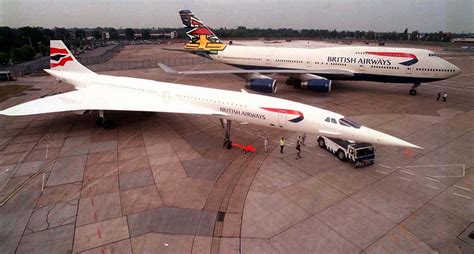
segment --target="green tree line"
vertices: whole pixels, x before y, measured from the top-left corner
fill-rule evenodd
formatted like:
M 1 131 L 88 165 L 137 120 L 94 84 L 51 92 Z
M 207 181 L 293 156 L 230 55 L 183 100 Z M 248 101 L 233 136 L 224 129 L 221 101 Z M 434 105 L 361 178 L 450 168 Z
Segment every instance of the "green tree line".
M 81 50 L 90 44 L 90 40 L 102 40 L 104 32 L 109 34 L 109 40 L 134 40 L 137 33 L 142 35 L 142 39 L 149 40 L 151 37 L 151 33 L 168 33 L 172 31 L 178 31 L 178 38 L 186 38 L 185 30 L 182 28 L 153 28 L 137 29 L 127 28 L 121 29 L 96 27 L 98 28 L 57 28 L 51 29 L 39 27 L 27 27 L 18 28 L 0 27 L 0 65 L 4 65 L 31 60 L 37 57 L 45 56 L 49 55 L 49 41 L 53 39 L 59 39 L 64 41 L 68 47 Z M 346 31 L 342 31 L 322 29 L 306 29 L 298 30 L 285 28 L 277 29 L 247 28 L 240 26 L 232 29 L 223 28 L 215 29 L 216 35 L 222 38 L 303 38 L 326 39 L 340 39 L 385 40 L 407 40 L 442 41 L 446 42 L 455 37 L 465 37 L 469 35 L 465 34 L 454 34 L 441 32 L 431 33 L 420 33 L 416 30 L 409 33 L 407 29 L 402 32 Z

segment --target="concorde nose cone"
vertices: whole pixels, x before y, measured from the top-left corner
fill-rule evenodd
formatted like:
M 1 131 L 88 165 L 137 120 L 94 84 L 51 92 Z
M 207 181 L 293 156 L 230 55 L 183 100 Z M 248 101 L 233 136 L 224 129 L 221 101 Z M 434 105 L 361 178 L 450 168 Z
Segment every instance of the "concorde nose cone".
M 382 132 L 369 128 L 362 126 L 360 130 L 360 131 L 365 134 L 363 135 L 370 143 L 382 145 L 395 146 L 411 148 L 423 149 L 423 148 L 403 140 Z

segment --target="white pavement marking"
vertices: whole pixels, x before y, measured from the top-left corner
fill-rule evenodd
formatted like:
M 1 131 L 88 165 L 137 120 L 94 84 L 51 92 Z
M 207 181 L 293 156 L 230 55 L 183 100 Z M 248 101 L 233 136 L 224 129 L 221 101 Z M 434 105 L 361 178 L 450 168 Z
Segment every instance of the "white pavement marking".
M 401 172 L 412 175 L 416 175 L 412 172 L 411 172 L 403 170 L 398 170 Z
M 437 182 L 440 182 L 440 180 L 428 177 L 424 177 L 425 179 Z
M 382 164 L 377 164 L 383 167 L 391 169 L 390 168 L 392 167 Z
M 328 156 L 320 153 L 317 153 L 317 155 L 325 157 L 326 157 Z
M 379 170 L 375 170 L 378 172 L 383 174 L 387 174 L 389 173 Z
M 403 168 L 408 171 L 407 168 L 419 168 L 438 167 L 461 167 L 462 165 L 462 174 L 460 175 L 426 175 L 429 177 L 438 177 L 436 178 L 445 177 L 450 178 L 457 177 L 455 178 L 464 177 L 465 175 L 465 164 L 445 164 L 443 165 L 420 165 L 402 166 L 397 166 L 397 168 Z
M 398 177 L 398 178 L 404 180 L 412 182 L 411 181 L 413 180 L 402 177 Z
M 453 192 L 453 194 L 467 199 L 473 199 L 471 197 L 456 193 L 457 192 Z
M 439 188 L 431 185 L 425 184 L 425 186 L 436 189 L 440 189 Z
M 471 189 L 461 186 L 457 185 L 453 185 L 453 186 L 467 191 L 471 192 Z
M 310 152 L 310 150 L 304 148 L 300 148 L 304 151 Z

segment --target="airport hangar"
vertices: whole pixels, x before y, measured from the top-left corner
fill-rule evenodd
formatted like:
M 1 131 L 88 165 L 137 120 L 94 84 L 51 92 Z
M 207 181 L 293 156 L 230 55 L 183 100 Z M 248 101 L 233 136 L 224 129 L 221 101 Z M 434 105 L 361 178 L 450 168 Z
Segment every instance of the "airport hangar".
M 257 153 L 244 154 L 239 150 L 222 150 L 222 129 L 217 119 L 201 116 L 155 113 L 106 112 L 118 125 L 110 131 L 95 127 L 95 115 L 78 115 L 71 113 L 50 114 L 27 117 L 0 117 L 0 194 L 1 200 L 9 200 L 0 209 L 0 253 L 62 253 L 66 252 L 103 253 L 141 253 L 145 252 L 196 253 L 295 253 L 303 252 L 324 253 L 443 252 L 473 253 L 474 190 L 473 153 L 474 121 L 473 55 L 445 57 L 464 71 L 461 75 L 451 79 L 423 85 L 417 97 L 406 95 L 407 85 L 344 81 L 335 82 L 333 92 L 326 94 L 297 90 L 281 84 L 275 96 L 324 108 L 346 115 L 364 124 L 422 146 L 425 150 L 417 150 L 378 146 L 375 165 L 356 169 L 318 147 L 314 136 L 308 136 L 302 151 L 303 159 L 295 160 L 295 139 L 301 134 L 243 124 L 233 126 L 232 132 L 234 143 L 255 145 Z M 147 62 L 154 58 L 171 59 L 178 70 L 224 69 L 229 67 L 213 62 L 190 65 L 199 58 L 184 53 L 164 51 L 158 45 L 129 45 L 113 58 L 107 66 L 123 66 L 125 61 Z M 105 73 L 239 91 L 243 86 L 242 79 L 230 75 L 200 76 L 177 76 L 165 73 L 159 68 L 101 71 Z M 50 94 L 72 90 L 67 85 L 59 84 L 50 76 L 32 76 L 18 79 L 15 83 L 34 86 L 28 90 L 1 103 L 1 109 Z M 288 137 L 284 154 L 280 154 L 277 143 L 280 136 Z M 436 94 L 446 91 L 449 95 L 447 103 L 436 101 Z M 269 140 L 269 153 L 263 152 L 263 136 Z M 284 77 L 279 77 L 279 83 L 284 84 Z

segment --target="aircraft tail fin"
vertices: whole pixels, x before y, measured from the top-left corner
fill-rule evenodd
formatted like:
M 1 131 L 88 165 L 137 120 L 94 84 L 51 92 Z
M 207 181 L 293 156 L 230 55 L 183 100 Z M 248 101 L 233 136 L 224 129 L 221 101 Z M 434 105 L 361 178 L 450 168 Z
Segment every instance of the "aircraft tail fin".
M 187 36 L 191 39 L 185 46 L 186 49 L 200 49 L 210 51 L 216 51 L 225 50 L 226 44 L 222 43 L 220 40 L 208 26 L 207 26 L 189 10 L 182 10 L 178 12 L 185 27 Z
M 64 43 L 60 40 L 50 40 L 50 69 L 53 70 L 73 72 L 79 73 L 90 74 L 95 73 L 90 70 L 77 61 L 73 54 L 69 50 Z

